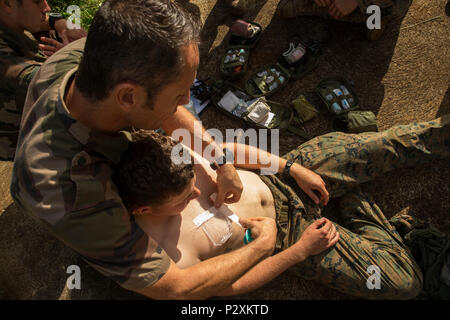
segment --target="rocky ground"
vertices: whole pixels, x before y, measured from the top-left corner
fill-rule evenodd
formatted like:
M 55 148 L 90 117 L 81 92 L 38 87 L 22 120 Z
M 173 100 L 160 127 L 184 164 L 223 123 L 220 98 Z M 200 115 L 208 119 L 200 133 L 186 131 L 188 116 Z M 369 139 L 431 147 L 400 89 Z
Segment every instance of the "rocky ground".
M 335 21 L 330 22 L 312 17 L 283 20 L 276 16 L 278 0 L 256 0 L 257 8 L 243 17 L 258 22 L 264 30 L 261 40 L 252 51 L 248 74 L 263 65 L 275 62 L 293 35 L 314 35 L 315 26 L 329 23 L 332 31 L 332 40 L 324 48 L 317 69 L 300 80 L 291 80 L 288 85 L 270 99 L 287 104 L 302 93 L 320 110 L 319 116 L 305 125 L 306 131 L 313 136 L 331 132 L 331 118 L 314 92 L 319 81 L 330 76 L 340 75 L 352 80 L 360 100 L 361 109 L 376 112 L 380 131 L 395 125 L 434 119 L 450 112 L 449 95 L 449 72 L 450 68 L 448 4 L 446 0 L 415 0 L 406 16 L 401 22 L 391 25 L 382 39 L 376 42 L 368 42 L 365 38 L 363 27 Z M 0 271 L 0 285 L 2 298 L 32 299 L 142 299 L 138 295 L 124 290 L 89 267 L 78 255 L 54 238 L 37 222 L 24 213 L 12 202 L 9 187 L 12 166 L 12 162 L 0 162 Z M 436 161 L 422 167 L 389 173 L 364 187 L 375 199 L 388 218 L 402 210 L 437 225 L 443 232 L 450 233 L 450 222 L 448 215 L 450 208 L 450 167 L 447 161 Z M 227 35 L 234 18 L 220 1 L 178 0 L 181 5 L 200 18 L 204 26 L 202 31 L 201 60 L 198 79 L 220 78 L 218 70 L 220 58 L 227 44 Z M 300 280 L 287 272 L 260 289 L 234 299 L 342 299 L 351 298 L 314 282 Z M 240 125 L 209 106 L 201 116 L 205 128 L 236 128 Z M 69 265 L 79 265 L 81 269 L 81 290 L 68 290 L 65 286 L 68 275 L 66 271 Z M 300 138 L 288 136 L 280 140 L 280 155 L 305 142 Z M 334 207 L 332 202 L 326 212 L 332 216 Z M 417 24 L 432 18 L 436 18 L 425 23 Z

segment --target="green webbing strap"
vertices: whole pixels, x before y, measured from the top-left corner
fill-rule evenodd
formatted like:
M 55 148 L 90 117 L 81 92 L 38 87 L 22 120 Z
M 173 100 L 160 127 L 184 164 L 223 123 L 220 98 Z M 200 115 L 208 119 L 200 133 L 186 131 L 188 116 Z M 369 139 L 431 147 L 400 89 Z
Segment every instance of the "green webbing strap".
M 300 128 L 291 125 L 286 129 L 289 131 L 307 140 L 310 140 L 311 138 L 306 132 L 306 131 Z
M 310 140 L 311 138 L 306 132 L 303 128 L 300 127 L 300 126 L 302 122 L 295 111 L 294 110 L 294 114 L 292 120 L 289 124 L 286 129 L 290 132 L 299 136 L 307 140 Z

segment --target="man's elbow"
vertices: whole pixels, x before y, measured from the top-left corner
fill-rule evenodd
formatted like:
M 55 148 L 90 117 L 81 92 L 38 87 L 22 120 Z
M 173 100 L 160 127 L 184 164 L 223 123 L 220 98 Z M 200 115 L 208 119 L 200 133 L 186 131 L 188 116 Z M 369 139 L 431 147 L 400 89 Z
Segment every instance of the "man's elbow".
M 170 299 L 177 300 L 203 300 L 209 298 L 213 294 L 209 294 L 197 288 L 179 287 L 181 288 L 174 289 L 172 292 L 172 298 Z
M 151 299 L 160 300 L 202 300 L 208 298 L 209 296 L 202 294 L 196 290 L 186 285 L 181 282 L 177 283 L 179 284 L 173 286 L 162 288 L 154 288 L 153 286 L 138 290 L 135 290 L 136 292 L 145 296 Z
M 189 289 L 179 286 L 177 287 L 167 291 L 167 300 L 195 300 L 194 296 L 193 298 Z
M 207 298 L 208 298 L 208 296 L 204 296 L 194 295 L 187 291 L 179 290 L 167 291 L 159 293 L 153 294 L 146 293 L 146 292 L 142 290 L 141 290 L 136 291 L 136 292 L 145 296 L 148 298 L 156 300 L 203 300 Z
M 207 285 L 208 281 L 201 281 L 200 278 L 193 275 L 195 274 L 199 275 L 198 271 L 196 272 L 190 268 L 186 269 L 180 269 L 171 261 L 171 266 L 164 276 L 163 276 L 157 281 L 151 285 L 143 289 L 137 290 L 135 291 L 141 294 L 152 299 L 165 300 L 197 300 L 209 298 L 220 290 L 217 286 Z

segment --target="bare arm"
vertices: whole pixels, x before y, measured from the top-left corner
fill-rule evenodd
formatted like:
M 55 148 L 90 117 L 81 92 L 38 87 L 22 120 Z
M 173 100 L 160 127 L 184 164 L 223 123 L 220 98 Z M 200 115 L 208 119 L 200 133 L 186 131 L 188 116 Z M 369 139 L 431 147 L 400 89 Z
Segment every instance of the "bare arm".
M 251 218 L 246 220 L 248 224 L 252 226 L 252 233 L 256 232 L 256 239 L 250 244 L 232 252 L 203 261 L 186 269 L 180 269 L 172 262 L 167 273 L 162 278 L 152 285 L 136 292 L 155 299 L 203 299 L 217 294 L 221 291 L 228 287 L 263 258 L 268 256 L 272 253 L 275 243 L 276 230 L 275 223 L 272 219 L 266 218 Z
M 283 173 L 287 160 L 286 160 L 263 150 L 247 145 L 235 143 L 226 143 L 226 145 L 229 149 L 234 150 L 235 166 L 246 169 L 258 169 L 265 168 L 269 174 Z M 325 205 L 329 202 L 329 194 L 325 187 L 325 183 L 319 175 L 295 162 L 290 169 L 290 176 L 293 177 L 301 189 L 317 204 L 321 203 Z M 319 195 L 316 194 L 317 191 Z
M 314 222 L 304 231 L 300 240 L 287 249 L 273 256 L 267 258 L 259 263 L 232 285 L 218 294 L 221 296 L 225 296 L 241 294 L 255 290 L 279 276 L 283 272 L 295 264 L 303 261 L 310 256 L 318 254 L 324 250 L 333 246 L 339 241 L 339 234 L 330 220 L 323 218 Z
M 241 294 L 252 291 L 260 287 L 276 278 L 283 272 L 295 264 L 301 262 L 307 258 L 306 254 L 302 252 L 296 252 L 294 247 L 291 247 L 273 256 L 267 258 L 259 263 L 237 281 L 217 295 L 222 296 L 228 296 Z
M 261 149 L 256 148 L 245 144 L 235 143 L 225 143 L 225 146 L 229 149 L 233 151 L 234 155 L 234 162 L 235 166 L 240 168 L 252 170 L 266 168 L 271 170 L 273 174 L 278 173 L 282 173 L 287 161 L 275 155 Z
M 223 145 L 216 142 L 206 131 L 201 124 L 188 110 L 183 107 L 179 107 L 174 115 L 163 123 L 162 127 L 167 134 L 178 138 L 174 131 L 178 129 L 185 129 L 182 131 L 190 136 L 181 135 L 179 140 L 184 144 L 199 154 L 202 154 L 210 163 L 216 158 L 223 155 Z M 234 203 L 239 201 L 243 190 L 243 186 L 233 164 L 224 164 L 217 172 L 217 191 L 218 195 L 215 204 L 216 209 L 224 203 Z
M 217 157 L 223 155 L 221 145 L 218 145 L 206 131 L 202 125 L 188 110 L 183 107 L 179 106 L 177 110 L 173 116 L 165 121 L 162 125 L 162 129 L 169 135 L 173 134 L 176 129 L 185 129 L 189 134 L 190 141 L 185 141 L 184 134 L 180 142 L 181 142 L 199 154 L 203 154 L 208 161 L 210 162 Z M 201 152 L 208 146 L 213 149 L 212 156 L 211 158 L 209 152 L 205 153 Z

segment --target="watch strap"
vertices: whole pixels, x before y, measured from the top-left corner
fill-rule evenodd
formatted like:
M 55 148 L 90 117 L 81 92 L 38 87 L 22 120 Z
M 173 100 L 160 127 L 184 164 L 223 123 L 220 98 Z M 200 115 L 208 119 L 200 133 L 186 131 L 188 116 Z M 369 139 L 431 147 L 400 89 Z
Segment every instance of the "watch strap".
M 224 148 L 223 151 L 224 155 L 220 157 L 219 157 L 212 162 L 210 163 L 210 167 L 214 170 L 216 170 L 220 168 L 222 166 L 227 163 L 234 163 L 234 155 L 228 148 Z
M 283 176 L 286 178 L 290 177 L 290 171 L 292 164 L 293 166 L 294 160 L 292 160 L 292 159 L 287 161 L 285 167 L 283 171 Z
M 55 30 L 55 22 L 59 20 L 65 18 L 59 13 L 50 13 L 49 16 L 49 26 L 51 30 Z

